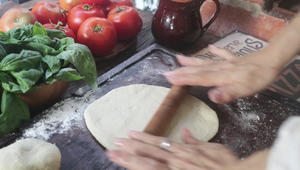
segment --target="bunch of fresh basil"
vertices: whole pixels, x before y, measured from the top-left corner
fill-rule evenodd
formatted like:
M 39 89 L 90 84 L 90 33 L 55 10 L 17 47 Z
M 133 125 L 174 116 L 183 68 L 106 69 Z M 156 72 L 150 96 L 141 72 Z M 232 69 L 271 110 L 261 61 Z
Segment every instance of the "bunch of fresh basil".
M 27 25 L 13 29 L 7 32 L 0 32 L 0 85 L 2 89 L 1 111 L 0 118 L 0 137 L 3 135 L 11 132 L 17 128 L 25 121 L 30 119 L 30 114 L 28 106 L 20 99 L 19 94 L 24 93 L 38 89 L 40 84 L 51 84 L 58 80 L 67 81 L 72 81 L 84 79 L 93 90 L 97 87 L 96 77 L 97 79 L 96 66 L 93 57 L 89 49 L 83 45 L 75 43 L 73 39 L 65 36 L 63 32 L 56 30 L 51 30 L 45 29 L 41 24 L 37 23 L 34 25 Z

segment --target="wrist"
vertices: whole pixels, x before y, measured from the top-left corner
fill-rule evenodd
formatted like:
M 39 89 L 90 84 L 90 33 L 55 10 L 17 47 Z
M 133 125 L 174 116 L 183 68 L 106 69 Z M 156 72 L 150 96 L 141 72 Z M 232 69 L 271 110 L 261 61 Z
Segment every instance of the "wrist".
M 260 52 L 262 53 L 261 55 L 264 60 L 262 63 L 263 64 L 267 65 L 278 72 L 279 72 L 290 62 L 293 57 L 292 57 L 287 54 L 282 53 L 280 49 L 275 46 L 274 46 L 271 44 L 262 51 Z
M 286 58 L 281 56 L 278 50 L 273 48 L 272 46 L 267 46 L 266 48 L 262 50 L 257 52 L 250 55 L 246 61 L 247 62 L 253 63 L 253 64 L 258 65 L 262 67 L 274 70 L 275 75 L 276 74 L 280 74 L 279 73 L 287 63 L 286 62 L 284 59 Z

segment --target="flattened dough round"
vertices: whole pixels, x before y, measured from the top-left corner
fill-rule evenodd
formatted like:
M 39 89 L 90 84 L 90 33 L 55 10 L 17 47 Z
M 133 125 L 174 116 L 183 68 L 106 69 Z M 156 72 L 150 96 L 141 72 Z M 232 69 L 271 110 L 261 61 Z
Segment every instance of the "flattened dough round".
M 28 139 L 20 140 L 4 148 L 0 149 L 0 170 L 59 170 L 60 166 L 61 159 L 61 155 L 59 149 L 53 144 L 48 143 L 41 140 L 35 139 Z
M 111 91 L 88 106 L 84 114 L 86 124 L 89 130 L 92 134 L 102 145 L 108 149 L 114 149 L 113 140 L 116 138 L 126 138 L 129 130 L 143 131 L 164 99 L 167 95 L 170 89 L 164 87 L 140 84 L 135 84 L 118 88 Z M 174 141 L 181 142 L 181 133 L 183 128 L 188 128 L 197 139 L 204 141 L 208 141 L 217 133 L 219 124 L 218 118 L 215 112 L 204 103 L 195 97 L 187 95 L 184 99 L 175 117 L 167 129 L 164 136 L 168 137 Z

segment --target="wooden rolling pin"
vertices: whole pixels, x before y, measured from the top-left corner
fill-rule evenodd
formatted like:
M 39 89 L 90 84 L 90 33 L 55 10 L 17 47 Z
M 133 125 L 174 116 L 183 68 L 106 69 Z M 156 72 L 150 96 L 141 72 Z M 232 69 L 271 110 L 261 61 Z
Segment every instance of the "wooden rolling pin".
M 176 113 L 176 112 L 180 105 L 184 97 L 187 93 L 187 87 L 185 86 L 172 86 L 171 89 L 166 97 L 156 112 L 153 117 L 144 130 L 144 132 L 154 135 L 158 136 L 162 136 L 165 130 L 172 120 Z

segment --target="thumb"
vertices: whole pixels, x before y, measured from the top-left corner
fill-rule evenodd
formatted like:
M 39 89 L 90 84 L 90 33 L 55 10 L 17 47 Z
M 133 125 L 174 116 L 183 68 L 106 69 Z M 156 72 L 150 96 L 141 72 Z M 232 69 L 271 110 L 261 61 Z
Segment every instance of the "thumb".
M 236 58 L 236 56 L 230 51 L 225 49 L 219 48 L 213 45 L 209 45 L 208 48 L 210 52 L 220 57 L 225 59 L 226 60 L 232 60 Z

